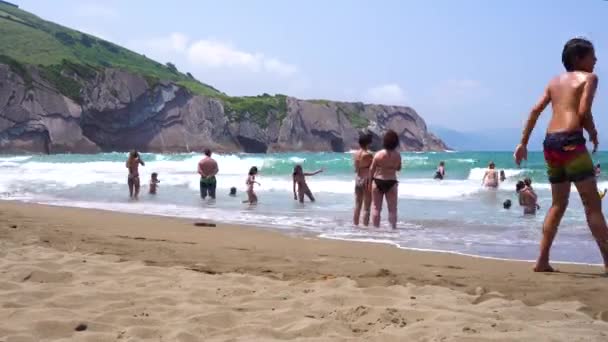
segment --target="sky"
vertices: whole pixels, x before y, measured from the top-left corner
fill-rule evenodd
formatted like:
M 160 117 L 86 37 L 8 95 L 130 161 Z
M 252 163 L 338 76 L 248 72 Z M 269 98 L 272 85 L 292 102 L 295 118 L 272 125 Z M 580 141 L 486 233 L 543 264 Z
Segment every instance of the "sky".
M 608 126 L 608 86 L 602 86 L 602 81 L 608 82 L 608 0 L 508 0 L 498 1 L 476 0 L 321 0 L 291 1 L 279 0 L 167 1 L 15 0 L 22 8 L 48 20 L 92 34 L 132 49 L 160 62 L 173 62 L 182 72 L 190 72 L 198 79 L 231 95 L 284 94 L 306 99 L 326 99 L 412 106 L 431 126 L 467 131 L 521 127 L 529 112 L 549 79 L 562 71 L 561 50 L 568 39 L 577 36 L 589 37 L 596 45 L 600 83 L 594 111 L 601 139 L 603 128 Z M 551 112 L 547 111 L 541 118 L 539 125 L 545 124 Z

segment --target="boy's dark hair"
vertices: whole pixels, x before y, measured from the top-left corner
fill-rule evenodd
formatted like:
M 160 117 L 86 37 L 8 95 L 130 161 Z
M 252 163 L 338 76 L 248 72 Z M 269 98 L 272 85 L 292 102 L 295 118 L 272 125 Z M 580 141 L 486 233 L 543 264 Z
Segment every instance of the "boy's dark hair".
M 298 164 L 294 166 L 293 174 L 294 176 L 298 174 L 298 173 L 302 173 L 303 171 L 302 166 Z
M 523 182 L 525 185 L 526 186 L 530 187 L 532 183 L 532 180 L 528 177 L 526 177 L 523 181 Z
M 212 153 L 210 149 L 209 150 L 208 148 L 204 150 L 204 154 L 209 157 L 210 157 Z
M 231 187 L 230 190 L 230 194 L 236 194 L 237 189 L 235 188 L 237 187 Z
M 363 148 L 367 148 L 372 142 L 372 136 L 369 134 L 361 134 L 358 141 L 360 147 Z
M 249 175 L 253 175 L 257 174 L 258 170 L 256 166 L 254 166 L 250 168 Z
M 398 134 L 394 131 L 393 130 L 389 130 L 384 134 L 383 141 L 383 145 L 384 149 L 389 150 L 391 151 L 396 149 L 399 145 L 399 138 Z
M 521 180 L 517 182 L 516 187 L 516 192 L 519 192 L 526 187 L 526 185 L 523 180 L 522 182 Z
M 586 56 L 590 53 L 594 51 L 594 47 L 592 43 L 588 40 L 583 38 L 573 38 L 568 41 L 565 45 L 563 49 L 562 56 L 562 62 L 564 66 L 567 71 L 575 71 L 575 63 Z
M 511 200 L 508 199 L 503 202 L 503 208 L 506 209 L 510 209 L 512 204 Z
M 154 172 L 151 174 L 152 179 L 153 178 L 154 178 L 158 176 L 158 173 Z
M 440 161 L 439 165 L 441 166 L 445 166 L 445 162 L 444 161 Z

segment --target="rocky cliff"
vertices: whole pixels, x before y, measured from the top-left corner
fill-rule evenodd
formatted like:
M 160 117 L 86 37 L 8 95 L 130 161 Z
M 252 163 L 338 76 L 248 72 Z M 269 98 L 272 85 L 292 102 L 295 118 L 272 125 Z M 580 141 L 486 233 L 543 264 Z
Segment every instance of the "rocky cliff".
M 92 153 L 104 151 L 126 151 L 134 148 L 141 151 L 160 152 L 178 152 L 199 151 L 208 147 L 221 152 L 328 151 L 341 152 L 356 148 L 359 134 L 363 131 L 372 132 L 376 146 L 384 130 L 392 129 L 400 133 L 403 151 L 446 150 L 447 146 L 428 131 L 425 122 L 412 108 L 326 101 L 322 100 L 308 101 L 280 95 L 237 98 L 197 95 L 177 84 L 144 77 L 125 71 L 113 68 L 65 67 L 52 69 L 32 66 L 18 67 L 8 63 L 0 65 L 0 153 Z

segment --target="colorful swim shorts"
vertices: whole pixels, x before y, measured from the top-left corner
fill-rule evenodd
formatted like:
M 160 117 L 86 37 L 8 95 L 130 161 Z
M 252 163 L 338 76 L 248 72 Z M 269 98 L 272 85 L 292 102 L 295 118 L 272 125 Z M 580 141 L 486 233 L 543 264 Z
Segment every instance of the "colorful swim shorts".
M 566 182 L 575 182 L 582 181 L 595 176 L 594 168 L 592 159 L 586 148 L 586 141 L 581 130 L 577 132 L 569 132 L 547 133 L 543 144 L 544 148 L 544 156 L 547 163 L 547 171 L 550 183 L 554 184 Z

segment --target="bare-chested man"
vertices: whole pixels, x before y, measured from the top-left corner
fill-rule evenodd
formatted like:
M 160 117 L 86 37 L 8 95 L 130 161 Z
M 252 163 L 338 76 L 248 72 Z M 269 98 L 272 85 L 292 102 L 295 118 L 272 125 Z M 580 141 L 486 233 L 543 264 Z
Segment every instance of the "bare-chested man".
M 602 211 L 600 198 L 597 191 L 594 169 L 591 157 L 587 150 L 583 130 L 586 130 L 594 146 L 593 152 L 597 151 L 598 137 L 592 114 L 592 105 L 599 78 L 593 73 L 596 62 L 595 50 L 591 42 L 584 39 L 576 38 L 567 42 L 563 50 L 562 59 L 566 72 L 551 80 L 538 103 L 533 107 L 523 133 L 521 142 L 516 148 L 514 155 L 515 160 L 518 165 L 527 158 L 527 146 L 530 135 L 540 114 L 552 102 L 553 114 L 547 129 L 547 134 L 543 145 L 549 180 L 552 185 L 552 204 L 545 219 L 539 257 L 534 270 L 538 272 L 554 271 L 549 262 L 549 252 L 560 222 L 568 205 L 571 183 L 575 184 L 583 202 L 589 227 L 598 245 L 604 261 L 606 273 L 608 270 L 608 230 Z
M 208 195 L 211 199 L 215 199 L 216 195 L 216 176 L 219 170 L 217 162 L 211 157 L 212 152 L 208 149 L 204 150 L 205 157 L 198 163 L 198 172 L 201 176 L 200 181 L 200 194 L 202 199 L 205 199 Z
M 139 194 L 140 188 L 140 179 L 139 175 L 138 170 L 140 163 L 143 167 L 145 164 L 141 159 L 139 154 L 136 150 L 132 150 L 129 154 L 129 156 L 126 162 L 126 166 L 128 170 L 128 183 L 130 198 L 137 199 Z

